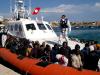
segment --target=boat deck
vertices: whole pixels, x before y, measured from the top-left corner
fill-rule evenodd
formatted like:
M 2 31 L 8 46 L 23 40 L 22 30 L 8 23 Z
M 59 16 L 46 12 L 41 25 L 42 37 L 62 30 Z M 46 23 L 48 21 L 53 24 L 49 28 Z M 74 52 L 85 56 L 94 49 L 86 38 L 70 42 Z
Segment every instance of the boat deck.
M 0 75 L 22 75 L 20 74 L 19 74 L 12 70 L 6 67 L 1 64 L 0 65 Z

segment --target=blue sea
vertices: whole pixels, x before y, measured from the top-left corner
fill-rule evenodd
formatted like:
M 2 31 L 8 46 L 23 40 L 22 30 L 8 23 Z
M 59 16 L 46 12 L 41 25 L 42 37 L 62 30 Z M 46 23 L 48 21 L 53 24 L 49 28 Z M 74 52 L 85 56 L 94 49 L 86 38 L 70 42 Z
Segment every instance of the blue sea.
M 78 27 L 72 27 L 72 31 L 67 35 L 72 38 L 76 38 L 80 40 L 87 40 L 85 41 L 91 40 L 98 41 L 100 44 L 100 27 L 94 26 L 87 26 L 85 27 L 82 26 Z M 54 29 L 57 34 L 58 36 L 60 32 L 60 29 L 61 28 L 58 27 L 54 28 Z

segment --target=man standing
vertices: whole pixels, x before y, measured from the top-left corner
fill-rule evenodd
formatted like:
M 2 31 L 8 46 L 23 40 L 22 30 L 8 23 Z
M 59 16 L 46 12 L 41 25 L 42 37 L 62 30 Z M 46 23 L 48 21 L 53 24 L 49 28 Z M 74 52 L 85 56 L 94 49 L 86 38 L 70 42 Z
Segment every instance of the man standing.
M 71 26 L 69 21 L 67 17 L 66 19 L 66 15 L 62 15 L 61 17 L 60 24 L 61 31 L 63 38 L 66 38 L 66 36 L 71 30 Z
M 2 35 L 2 47 L 5 47 L 5 44 L 7 39 L 7 35 L 8 34 L 4 33 Z
M 2 34 L 1 41 L 2 39 L 2 47 L 5 47 L 5 45 L 7 38 L 7 29 L 5 27 L 4 30 Z

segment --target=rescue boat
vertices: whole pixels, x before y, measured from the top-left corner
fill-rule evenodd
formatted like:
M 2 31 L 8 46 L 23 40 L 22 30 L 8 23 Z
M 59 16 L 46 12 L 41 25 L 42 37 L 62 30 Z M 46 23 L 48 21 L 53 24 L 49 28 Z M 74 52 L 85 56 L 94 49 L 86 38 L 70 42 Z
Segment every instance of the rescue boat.
M 83 46 L 84 48 L 84 44 L 81 43 L 76 41 L 70 40 L 70 39 L 67 34 L 68 33 L 71 31 L 71 26 L 69 20 L 68 20 L 67 24 L 68 22 L 68 30 L 69 32 L 66 31 L 66 35 L 64 39 L 62 36 L 57 36 L 57 35 L 54 31 L 49 22 L 43 20 L 43 18 L 40 20 L 39 21 L 36 17 L 36 20 L 32 20 L 30 16 L 29 18 L 29 15 L 30 11 L 25 9 L 24 5 L 24 3 L 25 5 L 24 0 L 15 0 L 15 7 L 13 12 L 11 11 L 13 14 L 11 19 L 6 23 L 5 27 L 8 31 L 8 35 L 9 34 L 16 37 L 21 38 L 25 38 L 31 41 L 37 41 L 37 39 L 40 43 L 45 42 L 51 46 L 52 46 L 56 43 L 61 45 L 63 42 L 67 40 L 68 42 L 68 44 L 73 50 L 76 44 L 79 44 L 82 50 Z
M 1 58 L 14 66 L 20 70 L 30 74 L 33 75 L 75 75 L 73 74 L 80 75 L 85 75 L 83 74 L 88 75 L 88 74 L 92 75 L 96 75 L 100 74 L 99 72 L 96 72 L 88 70 L 79 71 L 73 68 L 69 67 L 64 67 L 60 65 L 41 61 L 38 59 L 33 58 L 33 59 L 26 57 L 19 56 L 13 53 L 9 50 L 5 48 L 0 48 L 0 58 Z M 29 17 L 23 16 L 23 15 L 25 11 L 25 10 L 23 6 L 24 3 L 23 4 L 23 0 L 16 0 L 17 5 L 14 7 L 18 7 L 18 8 L 15 8 L 15 13 L 13 13 L 17 15 L 14 15 L 15 19 L 14 18 L 7 23 L 9 25 L 5 26 L 7 27 L 9 32 L 11 35 L 21 37 L 32 40 L 46 40 L 46 41 L 48 40 L 55 42 L 55 40 L 59 41 L 57 40 L 58 38 L 56 34 L 55 34 L 51 27 L 48 23 L 49 22 L 42 21 L 41 23 L 34 20 L 28 19 L 27 18 Z M 80 44 L 82 48 L 83 47 L 85 47 L 82 44 L 74 41 L 68 40 L 68 44 L 72 47 L 70 48 L 74 48 L 75 44 Z M 38 23 L 40 27 L 42 27 L 43 30 L 39 30 Z M 37 34 L 36 36 L 37 33 L 39 38 L 37 38 Z M 47 36 L 49 35 L 49 40 L 48 37 Z M 36 28 L 36 29 L 34 28 L 35 26 Z M 19 6 L 22 6 L 22 7 L 20 7 Z M 33 38 L 30 37 L 32 36 Z M 53 40 L 50 39 L 52 38 Z M 47 30 L 44 30 L 45 29 Z M 46 65 L 43 65 L 44 64 Z
M 45 62 L 41 61 L 38 59 L 25 57 L 21 57 L 9 51 L 11 50 L 4 48 L 0 48 L 0 58 L 4 58 L 3 59 L 11 64 L 20 70 L 30 74 L 33 75 L 99 75 L 100 73 L 100 72 L 97 72 L 89 70 L 85 70 L 79 71 L 76 69 L 69 67 L 62 66 L 57 64 L 47 63 L 46 61 L 46 65 Z M 45 65 L 43 65 L 44 63 Z

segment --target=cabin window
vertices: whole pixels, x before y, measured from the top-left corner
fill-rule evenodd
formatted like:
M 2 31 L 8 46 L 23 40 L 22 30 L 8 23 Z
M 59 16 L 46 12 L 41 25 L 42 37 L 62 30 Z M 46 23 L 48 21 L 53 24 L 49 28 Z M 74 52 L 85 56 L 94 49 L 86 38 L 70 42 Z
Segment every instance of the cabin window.
M 36 30 L 35 26 L 33 25 L 35 24 L 26 24 L 26 26 L 27 30 L 31 29 L 32 30 Z
M 53 30 L 52 29 L 47 23 L 46 26 L 47 26 L 49 30 Z
M 18 26 L 19 25 L 15 24 L 15 31 L 18 31 Z
M 11 24 L 10 29 L 12 32 L 13 30 L 13 26 Z
M 22 28 L 20 24 L 19 27 L 19 31 L 22 31 Z
M 10 25 L 7 25 L 6 29 L 7 28 L 9 31 L 10 29 Z
M 46 26 L 45 28 L 44 24 L 37 24 L 40 30 L 46 30 Z
M 7 27 L 9 31 L 9 26 L 7 26 Z
M 1 26 L 0 28 L 0 32 L 2 30 Z

